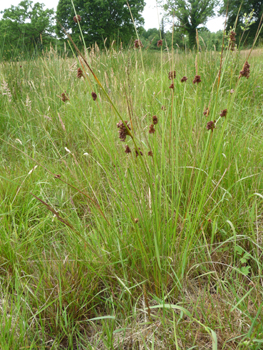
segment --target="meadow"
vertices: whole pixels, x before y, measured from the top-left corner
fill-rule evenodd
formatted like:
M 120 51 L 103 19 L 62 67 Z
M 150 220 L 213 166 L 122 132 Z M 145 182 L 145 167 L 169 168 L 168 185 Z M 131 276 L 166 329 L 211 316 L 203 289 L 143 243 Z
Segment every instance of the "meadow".
M 85 59 L 92 71 L 79 55 L 74 58 L 60 57 L 52 47 L 43 57 L 33 61 L 2 62 L 0 66 L 0 283 L 0 346 L 1 350 L 32 349 L 214 349 L 263 349 L 262 275 L 263 195 L 263 104 L 263 87 L 262 50 L 238 51 L 167 52 L 164 45 L 159 52 L 150 52 L 145 48 L 117 50 L 113 46 L 102 53 L 97 47 L 86 52 Z

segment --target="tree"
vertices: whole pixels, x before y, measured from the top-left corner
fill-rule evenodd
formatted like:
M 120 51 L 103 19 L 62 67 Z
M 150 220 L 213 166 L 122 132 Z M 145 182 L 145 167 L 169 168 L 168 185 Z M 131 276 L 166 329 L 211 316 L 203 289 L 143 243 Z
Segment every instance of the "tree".
M 196 34 L 196 30 L 201 24 L 205 24 L 209 17 L 215 16 L 215 8 L 219 2 L 218 0 L 166 0 L 166 5 L 165 3 L 164 8 L 167 12 L 167 14 L 174 17 L 176 21 L 175 23 L 175 27 L 180 28 L 189 36 L 189 44 L 192 48 L 195 44 Z
M 9 56 L 13 55 L 15 50 L 21 53 L 22 50 L 29 52 L 36 49 L 37 47 L 44 48 L 45 44 L 49 43 L 52 37 L 54 30 L 52 23 L 54 12 L 52 9 L 44 9 L 44 4 L 36 3 L 33 6 L 33 1 L 25 0 L 20 2 L 18 6 L 14 6 L 1 12 L 3 15 L 2 20 L 0 20 L 0 29 L 1 35 L 0 40 L 0 44 L 6 58 Z
M 250 41 L 253 41 L 257 31 L 263 11 L 263 0 L 224 0 L 223 4 L 220 10 L 220 14 L 228 14 L 227 25 L 227 30 L 234 27 L 237 19 L 236 31 L 239 37 L 245 28 L 248 35 L 244 36 Z M 263 34 L 261 31 L 261 37 Z
M 126 44 L 134 34 L 134 27 L 128 6 L 126 0 L 74 0 L 74 4 L 76 12 L 81 18 L 80 23 L 86 45 L 90 45 L 96 42 L 101 45 L 107 37 L 108 43 L 112 40 L 120 40 Z M 80 39 L 80 33 L 78 24 L 73 19 L 75 15 L 71 0 L 59 0 L 57 11 L 57 19 L 68 32 L 70 32 L 74 41 L 77 45 L 81 44 Z M 144 0 L 129 0 L 129 4 L 136 26 L 143 24 L 144 20 L 140 13 L 143 11 L 145 4 Z M 58 22 L 56 29 L 56 31 L 59 37 L 63 37 L 64 35 Z

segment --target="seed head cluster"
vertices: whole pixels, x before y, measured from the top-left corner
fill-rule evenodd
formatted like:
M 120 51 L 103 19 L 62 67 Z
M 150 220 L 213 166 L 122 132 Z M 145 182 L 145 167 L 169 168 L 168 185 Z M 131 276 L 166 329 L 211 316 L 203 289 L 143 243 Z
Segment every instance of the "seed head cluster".
M 154 125 L 158 124 L 158 120 L 157 116 L 153 116 L 153 123 Z
M 78 68 L 77 73 L 77 78 L 81 79 L 79 78 L 84 77 L 83 72 L 81 68 Z
M 209 109 L 210 108 L 206 108 L 203 113 L 204 116 L 208 116 L 210 112 Z
M 170 89 L 174 89 L 174 84 L 172 83 L 169 87 Z
M 77 23 L 81 21 L 81 16 L 79 15 L 77 15 L 73 17 L 74 22 Z
M 216 120 L 208 122 L 206 128 L 207 130 L 211 130 L 213 133 L 213 131 L 215 127 Z
M 152 123 L 149 128 L 149 132 L 150 134 L 154 134 L 155 132 L 154 126 Z
M 235 45 L 236 37 L 235 39 L 236 33 L 233 31 L 231 31 L 229 37 L 229 47 L 231 51 L 234 51 L 235 49 Z
M 126 153 L 128 154 L 131 153 L 131 150 L 128 145 L 126 145 L 125 152 Z
M 140 155 L 142 156 L 143 154 L 140 149 L 141 148 L 138 148 L 139 152 L 138 153 L 137 149 L 135 149 L 136 157 L 138 157 Z M 139 153 L 140 153 L 140 154 L 139 154 Z
M 197 84 L 201 82 L 201 77 L 198 75 L 197 75 L 194 77 L 193 84 L 197 83 Z
M 168 73 L 168 77 L 170 81 L 171 80 L 175 78 L 176 78 L 176 71 L 171 71 Z
M 226 117 L 227 113 L 227 109 L 225 109 L 221 111 L 220 116 L 222 117 Z
M 157 47 L 161 47 L 163 44 L 163 40 L 158 40 L 157 45 Z
M 63 94 L 62 92 L 61 96 L 61 100 L 64 102 L 68 101 L 69 99 L 64 92 Z
M 134 48 L 138 49 L 139 47 L 143 47 L 143 45 L 139 39 L 136 39 L 134 42 Z
M 246 61 L 243 67 L 243 71 L 242 69 L 240 72 L 239 78 L 244 77 L 246 77 L 248 79 L 250 75 L 250 66 L 248 62 L 249 61 Z
M 91 95 L 94 101 L 97 99 L 97 94 L 94 92 L 92 92 Z
M 119 128 L 119 139 L 120 137 L 121 141 L 125 141 L 127 136 L 129 135 L 130 137 L 130 133 L 129 130 L 131 130 L 130 126 L 128 125 L 128 121 L 124 121 L 124 123 L 121 121 L 117 123 L 117 127 Z
M 182 83 L 187 81 L 188 78 L 185 76 L 184 75 L 181 79 L 181 81 Z

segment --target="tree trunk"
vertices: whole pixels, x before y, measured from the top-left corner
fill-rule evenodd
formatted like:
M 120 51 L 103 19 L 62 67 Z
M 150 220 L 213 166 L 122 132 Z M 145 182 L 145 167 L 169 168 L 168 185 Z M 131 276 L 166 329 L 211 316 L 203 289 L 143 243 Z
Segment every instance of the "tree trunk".
M 196 44 L 196 28 L 190 28 L 192 29 L 188 30 L 189 39 L 189 43 L 190 49 L 193 49 Z

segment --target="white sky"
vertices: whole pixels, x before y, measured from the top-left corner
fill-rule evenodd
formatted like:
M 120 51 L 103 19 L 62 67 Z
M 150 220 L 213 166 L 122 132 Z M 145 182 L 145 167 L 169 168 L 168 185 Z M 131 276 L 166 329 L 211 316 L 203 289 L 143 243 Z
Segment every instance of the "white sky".
M 159 11 L 159 19 L 161 19 L 160 8 L 157 12 L 156 4 L 156 0 L 145 0 L 146 4 L 143 14 L 145 21 L 144 26 L 146 30 L 150 28 L 159 28 L 158 19 L 158 13 Z M 210 31 L 215 32 L 221 29 L 223 29 L 224 25 L 224 18 L 220 17 L 216 17 L 208 21 L 206 25 Z M 0 0 L 0 11 L 5 9 L 11 7 L 11 5 L 17 6 L 22 0 Z M 58 5 L 58 0 L 33 0 L 34 4 L 36 2 L 44 3 L 47 8 L 52 8 L 56 9 L 57 3 Z

